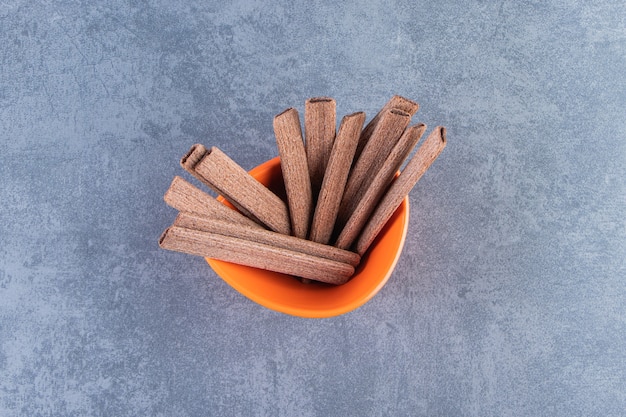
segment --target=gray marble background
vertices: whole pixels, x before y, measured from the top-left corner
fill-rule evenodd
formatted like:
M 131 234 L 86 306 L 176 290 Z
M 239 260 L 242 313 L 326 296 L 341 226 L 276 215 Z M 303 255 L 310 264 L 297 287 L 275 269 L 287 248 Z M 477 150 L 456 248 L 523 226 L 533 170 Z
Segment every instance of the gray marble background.
M 0 416 L 21 416 L 623 416 L 626 405 L 626 9 L 623 1 L 386 2 L 46 1 L 0 1 Z M 333 319 L 305 320 L 270 311 L 246 299 L 218 278 L 202 259 L 157 249 L 157 237 L 176 215 L 161 199 L 173 176 L 183 174 L 177 161 L 193 142 L 219 146 L 247 169 L 277 155 L 271 118 L 289 105 L 302 110 L 305 98 L 327 94 L 337 99 L 339 115 L 363 109 L 370 118 L 393 93 L 413 98 L 422 105 L 413 121 L 448 127 L 448 147 L 411 193 L 411 221 L 406 246 L 394 274 L 380 293 L 362 308 Z

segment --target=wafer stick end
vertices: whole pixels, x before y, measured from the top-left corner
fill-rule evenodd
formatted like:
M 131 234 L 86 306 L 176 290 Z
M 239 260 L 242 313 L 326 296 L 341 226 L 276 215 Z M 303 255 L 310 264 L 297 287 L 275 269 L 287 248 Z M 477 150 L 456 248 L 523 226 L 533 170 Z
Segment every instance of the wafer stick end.
M 199 144 L 194 144 L 184 156 L 180 159 L 180 165 L 187 170 L 191 170 L 195 169 L 196 164 L 209 152 L 203 145 Z

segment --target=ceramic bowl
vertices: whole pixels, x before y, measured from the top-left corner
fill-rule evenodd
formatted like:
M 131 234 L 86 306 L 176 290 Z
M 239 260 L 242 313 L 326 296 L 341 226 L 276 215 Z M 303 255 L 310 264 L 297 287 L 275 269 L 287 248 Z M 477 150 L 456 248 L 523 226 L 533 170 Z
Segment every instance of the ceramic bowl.
M 381 290 L 390 277 L 399 258 L 405 242 L 409 218 L 408 198 L 405 198 L 363 257 L 352 278 L 346 283 L 338 286 L 316 282 L 303 283 L 293 277 L 287 275 L 207 258 L 206 260 L 218 276 L 239 292 L 251 300 L 269 309 L 295 316 L 309 318 L 323 318 L 341 315 L 362 306 Z M 281 197 L 285 198 L 284 186 L 279 156 L 250 170 L 250 174 Z

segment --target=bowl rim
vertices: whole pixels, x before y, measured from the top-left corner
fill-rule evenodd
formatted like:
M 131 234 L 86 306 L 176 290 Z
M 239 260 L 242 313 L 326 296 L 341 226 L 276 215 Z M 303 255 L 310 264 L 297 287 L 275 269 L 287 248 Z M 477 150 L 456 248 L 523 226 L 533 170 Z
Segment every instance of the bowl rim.
M 230 263 L 206 257 L 205 260 L 218 276 L 238 292 L 252 301 L 271 310 L 302 318 L 328 318 L 341 315 L 357 309 L 366 303 L 377 294 L 387 282 L 395 269 L 404 247 L 408 230 L 409 218 L 409 199 L 406 195 L 397 211 L 402 207 L 405 215 L 401 217 L 401 233 L 399 245 L 386 272 L 370 290 L 344 304 L 334 307 L 313 308 L 309 307 L 286 305 L 275 301 L 254 291 L 250 291 L 236 279 L 232 278 L 230 273 L 222 268 Z M 258 176 L 275 167 L 281 158 L 277 156 L 253 168 L 248 172 L 254 177 Z M 224 198 L 219 195 L 218 200 L 224 202 Z M 368 257 L 369 249 L 362 257 Z

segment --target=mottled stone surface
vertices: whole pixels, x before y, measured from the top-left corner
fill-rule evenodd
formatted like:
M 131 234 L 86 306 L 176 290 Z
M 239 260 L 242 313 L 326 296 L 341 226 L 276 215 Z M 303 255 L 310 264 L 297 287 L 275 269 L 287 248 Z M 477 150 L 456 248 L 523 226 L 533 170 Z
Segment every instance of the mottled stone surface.
M 150 1 L 17 1 L 0 2 L 0 416 L 461 416 L 622 416 L 626 407 L 626 9 L 623 1 L 394 2 Z M 218 146 L 248 169 L 276 155 L 271 118 L 289 105 L 302 110 L 306 97 L 325 95 L 335 97 L 339 115 L 363 109 L 370 118 L 393 93 L 418 100 L 422 107 L 413 120 L 448 127 L 448 147 L 411 194 L 411 220 L 406 248 L 388 285 L 364 307 L 339 317 L 321 320 L 300 319 L 267 310 L 241 296 L 217 277 L 202 259 L 157 249 L 157 237 L 176 215 L 161 199 L 173 176 L 182 173 L 177 161 L 193 142 Z

